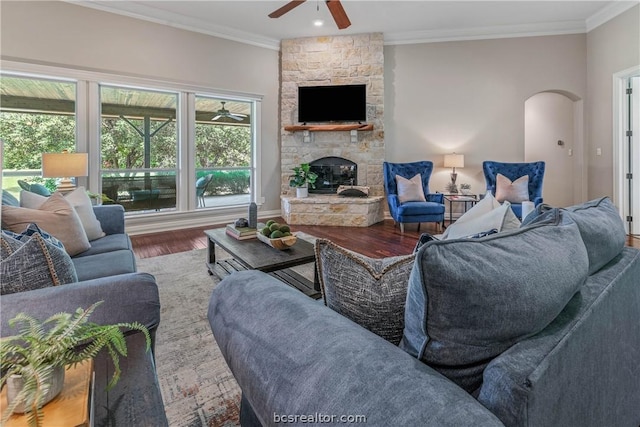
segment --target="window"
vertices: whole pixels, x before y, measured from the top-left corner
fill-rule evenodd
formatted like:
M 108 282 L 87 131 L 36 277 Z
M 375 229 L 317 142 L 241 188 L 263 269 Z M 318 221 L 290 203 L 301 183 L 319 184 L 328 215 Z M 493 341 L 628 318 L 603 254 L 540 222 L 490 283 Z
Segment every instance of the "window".
M 250 200 L 251 164 L 252 152 L 251 103 L 233 101 L 198 95 L 195 99 L 195 162 L 197 207 L 200 208 L 242 204 L 248 204 Z
M 0 141 L 3 157 L 3 187 L 18 197 L 20 189 L 18 180 L 44 184 L 54 191 L 58 180 L 41 178 L 41 153 L 46 152 L 76 151 L 89 153 L 89 177 L 76 177 L 89 191 L 102 194 L 103 202 L 122 204 L 126 210 L 128 226 L 160 230 L 166 222 L 166 215 L 176 214 L 177 221 L 195 222 L 211 218 L 210 214 L 182 215 L 206 210 L 219 211 L 222 217 L 245 207 L 253 199 L 260 200 L 260 186 L 258 169 L 260 97 L 256 95 L 215 91 L 209 88 L 177 83 L 8 61 L 4 61 L 0 81 Z
M 100 86 L 101 108 L 101 137 L 100 141 L 101 165 L 101 182 L 102 192 L 109 200 L 124 206 L 126 212 L 143 212 L 176 209 L 177 192 L 176 190 L 178 141 L 177 134 L 176 114 L 178 103 L 178 94 L 109 86 Z
M 2 188 L 18 197 L 21 189 L 19 181 L 31 184 L 37 183 L 45 186 L 51 191 L 55 191 L 57 183 L 53 178 L 42 179 L 41 156 L 43 152 L 59 152 L 63 150 L 76 151 L 76 84 L 72 82 L 59 81 L 2 74 L 0 78 L 0 138 L 2 142 L 3 156 Z

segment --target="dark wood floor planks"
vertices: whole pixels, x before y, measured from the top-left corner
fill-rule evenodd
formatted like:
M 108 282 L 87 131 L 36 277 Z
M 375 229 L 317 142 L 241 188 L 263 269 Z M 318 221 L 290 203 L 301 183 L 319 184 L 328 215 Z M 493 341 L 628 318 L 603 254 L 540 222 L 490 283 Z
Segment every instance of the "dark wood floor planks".
M 392 220 L 386 220 L 369 227 L 340 227 L 318 226 L 292 226 L 292 231 L 301 231 L 322 238 L 328 239 L 343 247 L 370 257 L 378 258 L 408 254 L 412 251 L 421 233 L 426 232 L 437 235 L 438 231 L 434 223 L 422 224 L 419 231 L 416 225 L 406 225 L 404 234 L 400 233 L 399 227 L 395 226 Z M 132 236 L 131 238 L 135 254 L 140 258 L 146 258 L 198 249 L 207 248 L 207 241 L 203 232 L 207 229 L 222 227 L 218 225 Z M 640 248 L 640 236 L 627 236 L 627 246 Z M 272 218 L 277 221 L 283 222 L 283 218 Z M 268 219 L 260 218 L 264 223 Z

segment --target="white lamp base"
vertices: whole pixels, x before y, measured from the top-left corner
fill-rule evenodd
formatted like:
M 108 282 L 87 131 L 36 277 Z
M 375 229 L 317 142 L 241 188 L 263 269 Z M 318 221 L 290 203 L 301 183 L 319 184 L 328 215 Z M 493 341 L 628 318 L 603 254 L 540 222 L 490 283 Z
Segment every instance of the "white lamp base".
M 63 177 L 57 187 L 57 191 L 64 192 L 69 192 L 75 190 L 76 188 L 75 184 L 72 182 L 70 178 L 66 177 L 64 179 Z

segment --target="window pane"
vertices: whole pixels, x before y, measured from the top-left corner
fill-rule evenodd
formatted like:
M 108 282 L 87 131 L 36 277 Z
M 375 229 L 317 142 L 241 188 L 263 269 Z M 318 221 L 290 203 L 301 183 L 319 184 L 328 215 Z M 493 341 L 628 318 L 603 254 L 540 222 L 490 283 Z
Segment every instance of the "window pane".
M 199 208 L 243 204 L 250 203 L 250 185 L 252 145 L 251 110 L 252 105 L 248 102 L 232 101 L 202 96 L 197 96 L 195 101 L 196 113 L 195 133 L 196 193 Z
M 101 115 L 102 119 L 101 142 L 102 192 L 115 202 L 122 204 L 127 212 L 147 212 L 176 208 L 176 176 L 178 145 L 176 118 L 178 94 L 153 91 L 105 86 L 101 86 Z
M 20 179 L 28 184 L 43 184 L 51 191 L 56 191 L 57 179 L 52 178 L 42 179 L 41 174 L 41 157 L 43 152 L 60 152 L 64 150 L 75 151 L 75 142 L 76 124 L 75 109 L 76 87 L 75 83 L 29 78 L 0 74 L 0 137 L 3 147 L 3 165 L 2 187 L 18 198 L 21 188 L 18 183 Z

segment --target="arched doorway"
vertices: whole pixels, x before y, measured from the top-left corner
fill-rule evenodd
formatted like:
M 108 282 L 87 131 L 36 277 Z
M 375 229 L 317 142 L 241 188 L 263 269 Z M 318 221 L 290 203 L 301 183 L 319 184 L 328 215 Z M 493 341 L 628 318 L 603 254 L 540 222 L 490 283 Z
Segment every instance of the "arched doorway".
M 579 97 L 567 92 L 559 91 L 545 91 L 534 95 L 525 101 L 525 162 L 542 161 L 546 162 L 543 190 L 544 202 L 553 206 L 570 206 L 584 200 L 586 189 L 586 180 L 583 176 L 583 104 Z

